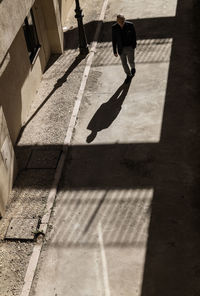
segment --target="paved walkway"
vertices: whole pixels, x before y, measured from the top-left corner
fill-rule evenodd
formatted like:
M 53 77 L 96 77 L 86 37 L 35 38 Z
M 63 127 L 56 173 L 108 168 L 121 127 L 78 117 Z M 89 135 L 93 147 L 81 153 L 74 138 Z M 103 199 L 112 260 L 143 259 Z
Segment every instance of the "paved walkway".
M 197 137 L 199 130 L 199 106 L 197 101 L 199 88 L 196 79 L 194 37 L 191 24 L 193 20 L 191 1 L 160 1 L 156 4 L 148 1 L 120 1 L 110 0 L 96 53 L 89 76 L 77 122 L 60 184 L 47 241 L 44 246 L 32 290 L 32 295 L 41 296 L 54 295 L 91 296 L 170 295 L 176 296 L 197 295 L 200 288 L 198 279 L 200 267 L 199 248 L 200 244 L 199 229 L 198 184 L 199 141 Z M 117 11 L 123 11 L 127 18 L 134 21 L 138 32 L 138 48 L 136 54 L 137 75 L 127 87 L 123 83 L 125 77 L 119 59 L 113 58 L 110 36 L 110 28 Z

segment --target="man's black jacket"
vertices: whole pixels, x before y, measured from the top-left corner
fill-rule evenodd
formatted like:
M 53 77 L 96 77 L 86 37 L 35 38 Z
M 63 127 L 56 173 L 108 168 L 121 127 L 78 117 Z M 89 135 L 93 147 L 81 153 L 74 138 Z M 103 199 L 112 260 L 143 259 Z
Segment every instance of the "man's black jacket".
M 112 37 L 113 51 L 115 55 L 118 52 L 120 56 L 122 53 L 123 45 L 122 30 L 119 24 L 117 23 L 115 23 L 112 27 Z M 125 29 L 126 43 L 127 43 L 135 49 L 137 44 L 136 41 L 136 34 L 135 29 L 133 23 L 126 21 L 125 22 L 123 29 L 124 31 Z

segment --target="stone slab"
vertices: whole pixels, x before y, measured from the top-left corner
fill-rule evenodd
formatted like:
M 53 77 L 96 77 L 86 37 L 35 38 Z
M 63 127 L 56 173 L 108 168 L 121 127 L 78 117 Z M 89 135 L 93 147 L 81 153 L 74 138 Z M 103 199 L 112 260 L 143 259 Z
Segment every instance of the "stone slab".
M 26 168 L 30 158 L 31 154 L 31 148 L 28 147 L 27 149 L 25 146 L 25 148 L 21 146 L 17 146 L 16 148 L 15 146 L 15 153 L 18 166 L 18 170 L 20 171 Z
M 7 232 L 5 236 L 5 239 L 10 240 L 32 240 L 34 239 L 34 235 L 37 229 L 38 223 L 38 219 L 29 219 L 17 218 L 13 218 L 10 223 L 8 227 Z
M 58 150 L 54 151 L 50 150 L 51 151 L 40 150 L 37 150 L 33 151 L 28 164 L 27 167 L 27 168 L 32 169 L 38 169 L 42 168 L 45 169 L 55 169 L 57 165 L 60 154 L 60 151 Z

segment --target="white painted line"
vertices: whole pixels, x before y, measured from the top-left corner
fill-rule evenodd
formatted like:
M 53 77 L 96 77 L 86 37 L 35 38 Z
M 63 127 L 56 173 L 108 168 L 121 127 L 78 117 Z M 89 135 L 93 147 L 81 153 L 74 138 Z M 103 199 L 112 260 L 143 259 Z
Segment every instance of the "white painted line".
M 95 269 L 96 277 L 97 287 L 98 295 L 104 295 L 104 289 L 102 280 L 101 267 L 101 263 L 98 261 L 100 261 L 99 256 L 99 250 L 96 249 L 95 252 L 95 258 L 94 263 L 96 267 Z
M 80 88 L 77 97 L 66 135 L 63 146 L 63 151 L 57 166 L 55 174 L 53 183 L 48 196 L 46 208 L 45 213 L 42 219 L 40 229 L 45 235 L 46 233 L 48 224 L 50 219 L 51 213 L 56 196 L 57 192 L 58 184 L 60 180 L 67 153 L 68 149 L 68 145 L 70 144 L 72 137 L 74 128 L 75 128 L 77 117 L 87 81 L 91 67 L 95 51 L 96 51 L 97 41 L 94 41 L 92 44 L 91 50 L 87 59 L 86 66 L 83 75 Z M 24 281 L 24 284 L 22 289 L 21 296 L 29 296 L 33 280 L 37 266 L 40 254 L 42 247 L 42 243 L 36 245 L 33 249 L 33 251 L 29 262 Z M 99 21 L 95 35 L 95 40 L 98 40 L 99 35 L 103 20 L 105 16 L 106 9 L 108 4 L 108 0 L 104 0 L 104 1 L 99 19 Z M 106 294 L 108 296 L 111 294 Z
M 30 288 L 32 284 L 33 276 L 37 267 L 37 265 L 39 258 L 43 243 L 41 241 L 40 244 L 38 244 L 35 246 L 31 257 L 29 263 L 25 278 L 23 288 L 21 294 L 21 296 L 25 296 L 29 295 L 30 291 Z
M 108 0 L 105 0 L 102 7 L 101 13 L 99 19 L 99 21 L 103 21 L 104 20 L 107 7 L 108 3 Z
M 103 277 L 105 293 L 105 296 L 109 296 L 111 295 L 110 290 L 109 280 L 108 273 L 107 261 L 104 247 L 102 231 L 101 222 L 99 222 L 98 225 L 98 235 L 100 247 L 102 263 L 103 273 Z

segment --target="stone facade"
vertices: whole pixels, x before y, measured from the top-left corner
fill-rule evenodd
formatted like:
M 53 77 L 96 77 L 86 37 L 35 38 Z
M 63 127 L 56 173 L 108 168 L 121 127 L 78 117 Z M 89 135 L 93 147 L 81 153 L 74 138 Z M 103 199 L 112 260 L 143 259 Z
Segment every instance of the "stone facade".
M 27 120 L 30 108 L 35 96 L 36 91 L 40 84 L 41 78 L 51 54 L 56 53 L 63 53 L 63 47 L 62 14 L 67 15 L 62 10 L 70 7 L 71 0 L 4 0 L 0 2 L 0 95 L 0 104 L 1 116 L 7 127 L 7 131 L 9 146 L 14 145 L 18 136 L 19 132 L 21 128 Z M 3 214 L 9 193 L 13 179 L 11 171 L 15 170 L 16 165 L 13 153 L 12 155 L 12 161 L 8 164 L 12 167 L 7 168 L 9 172 L 5 173 L 5 166 L 0 158 L 0 178 L 2 182 L 0 184 L 0 213 Z M 25 18 L 28 23 L 28 14 L 33 21 L 30 26 L 30 31 L 34 26 L 38 42 L 38 50 L 34 54 L 34 58 L 30 60 L 30 51 L 28 47 L 27 38 L 25 31 L 26 25 Z M 3 140 L 0 143 L 2 149 Z M 0 134 L 0 138 L 5 137 Z M 0 131 L 2 133 L 2 128 Z
M 0 216 L 3 216 L 5 209 L 10 190 L 11 190 L 16 173 L 17 169 L 16 168 L 16 164 L 14 152 L 11 140 L 9 134 L 5 118 L 3 112 L 2 107 L 0 107 L 0 148 L 1 146 L 0 155 Z

